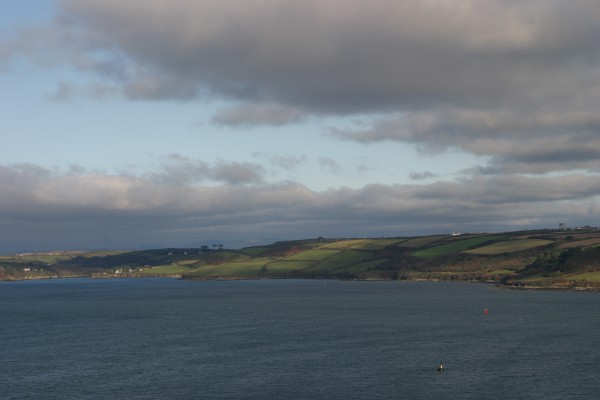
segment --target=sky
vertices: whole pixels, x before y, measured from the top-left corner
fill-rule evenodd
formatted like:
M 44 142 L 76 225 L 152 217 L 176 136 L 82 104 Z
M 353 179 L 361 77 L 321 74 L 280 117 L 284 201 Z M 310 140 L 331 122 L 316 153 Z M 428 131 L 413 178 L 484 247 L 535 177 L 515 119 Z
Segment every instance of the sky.
M 136 249 L 160 247 L 196 247 L 218 243 L 233 248 L 314 237 L 389 237 L 461 232 L 495 232 L 512 230 L 600 225 L 600 2 L 593 0 L 413 0 L 300 0 L 20 0 L 0 4 L 0 253 L 86 249 Z

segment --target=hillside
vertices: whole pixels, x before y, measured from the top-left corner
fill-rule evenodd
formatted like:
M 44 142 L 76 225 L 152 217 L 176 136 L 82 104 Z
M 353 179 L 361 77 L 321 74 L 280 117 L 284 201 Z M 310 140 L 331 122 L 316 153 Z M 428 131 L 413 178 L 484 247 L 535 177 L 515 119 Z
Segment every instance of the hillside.
M 448 280 L 490 282 L 517 287 L 540 288 L 571 288 L 600 289 L 600 230 L 559 231 L 547 230 L 510 232 L 493 234 L 435 235 L 431 236 L 367 239 L 314 239 L 280 242 L 269 245 L 232 250 L 219 248 L 161 249 L 139 251 L 31 253 L 0 257 L 0 280 L 45 278 L 75 276 L 116 277 L 172 276 L 189 279 L 327 278 L 345 279 L 428 280 Z

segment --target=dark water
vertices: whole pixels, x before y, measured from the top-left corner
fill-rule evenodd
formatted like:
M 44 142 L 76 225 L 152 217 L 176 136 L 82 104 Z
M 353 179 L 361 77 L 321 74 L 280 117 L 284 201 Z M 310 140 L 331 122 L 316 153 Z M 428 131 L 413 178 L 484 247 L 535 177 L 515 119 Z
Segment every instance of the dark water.
M 535 292 L 500 290 L 487 285 L 448 283 L 362 282 L 288 280 L 195 282 L 161 279 L 102 280 L 76 279 L 27 282 L 0 283 L 0 399 L 529 399 L 600 399 L 600 293 Z M 448 370 L 440 374 L 434 369 L 442 358 Z

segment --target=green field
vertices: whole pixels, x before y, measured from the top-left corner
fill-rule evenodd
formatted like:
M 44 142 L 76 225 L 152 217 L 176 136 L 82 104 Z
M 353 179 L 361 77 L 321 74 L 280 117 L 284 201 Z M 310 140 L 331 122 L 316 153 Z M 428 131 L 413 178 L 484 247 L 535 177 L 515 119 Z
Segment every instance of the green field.
M 269 262 L 266 266 L 267 271 L 270 272 L 279 274 L 282 273 L 288 273 L 294 271 L 301 271 L 306 270 L 310 268 L 314 265 L 314 261 L 293 261 L 286 260 L 282 261 Z
M 379 259 L 377 260 L 373 260 L 354 264 L 346 268 L 344 268 L 344 272 L 355 274 L 359 274 L 373 269 L 389 260 L 387 259 Z
M 291 261 L 312 261 L 316 262 L 321 261 L 334 255 L 339 253 L 341 250 L 325 250 L 315 249 L 313 250 L 309 250 L 298 253 L 286 258 L 286 260 Z
M 0 258 L 0 260 L 5 261 L 9 261 L 17 263 L 25 263 L 48 264 L 55 264 L 70 259 L 74 256 L 71 254 L 63 254 L 41 253 L 32 253 L 30 254 L 21 254 L 14 256 L 4 256 Z
M 488 271 L 488 274 L 493 275 L 510 275 L 514 273 L 515 272 L 514 270 L 504 269 L 496 269 L 498 270 L 494 270 Z
M 314 265 L 312 269 L 322 271 L 332 271 L 347 267 L 357 263 L 363 262 L 372 258 L 372 252 L 356 251 L 351 250 L 336 254 Z
M 459 253 L 476 246 L 480 244 L 506 237 L 503 235 L 487 236 L 481 236 L 465 239 L 457 239 L 448 243 L 419 250 L 412 253 L 413 256 L 426 259 L 432 259 L 436 257 L 452 253 Z
M 393 246 L 403 242 L 405 239 L 398 238 L 394 239 L 368 239 L 364 241 L 352 245 L 352 249 L 356 250 L 360 250 L 377 251 L 389 246 Z
M 320 249 L 327 250 L 338 250 L 349 249 L 349 248 L 362 243 L 366 242 L 366 240 L 358 239 L 354 239 L 352 240 L 342 240 L 330 243 L 324 244 L 324 245 L 320 247 Z
M 250 247 L 242 249 L 241 252 L 248 255 L 249 256 L 254 257 L 262 255 L 271 249 L 271 247 L 265 246 L 258 246 L 256 247 Z
M 481 255 L 495 255 L 525 250 L 540 246 L 544 246 L 553 243 L 553 240 L 535 239 L 512 239 L 491 244 L 473 249 L 464 251 L 465 253 Z
M 399 247 L 419 248 L 441 240 L 449 237 L 445 235 L 439 235 L 437 236 L 428 236 L 415 238 L 406 240 L 398 244 Z
M 587 272 L 578 274 L 574 274 L 568 275 L 567 279 L 580 280 L 585 280 L 589 281 L 600 282 L 600 271 L 595 271 L 593 272 Z
M 128 252 L 126 251 L 113 250 L 109 250 L 107 251 L 100 251 L 85 253 L 84 253 L 79 256 L 88 258 L 91 257 L 101 257 L 118 255 L 123 254 Z
M 189 272 L 189 275 L 203 277 L 246 277 L 258 275 L 263 268 L 265 264 L 264 260 L 254 260 L 252 261 L 246 261 L 230 263 L 226 263 L 217 265 L 206 265 L 195 269 Z

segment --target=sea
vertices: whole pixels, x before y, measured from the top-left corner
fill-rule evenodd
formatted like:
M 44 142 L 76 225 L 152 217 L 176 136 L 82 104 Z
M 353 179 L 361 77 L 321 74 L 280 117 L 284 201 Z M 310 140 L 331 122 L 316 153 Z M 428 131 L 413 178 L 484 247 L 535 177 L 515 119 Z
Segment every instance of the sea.
M 307 399 L 600 399 L 600 293 L 510 290 L 484 284 L 436 282 L 304 280 L 191 281 L 157 278 L 117 279 L 72 279 L 0 282 L 0 399 Z M 442 360 L 446 368 L 442 373 L 435 370 Z

